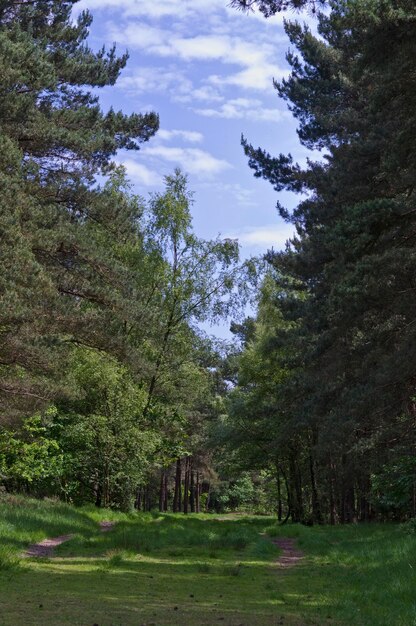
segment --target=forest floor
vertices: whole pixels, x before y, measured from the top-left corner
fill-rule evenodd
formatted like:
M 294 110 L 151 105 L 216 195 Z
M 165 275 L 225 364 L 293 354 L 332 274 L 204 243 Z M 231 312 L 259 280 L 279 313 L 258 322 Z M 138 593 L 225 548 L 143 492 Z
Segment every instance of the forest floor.
M 11 497 L 0 501 L 0 626 L 36 625 L 129 626 L 211 626 L 221 624 L 229 626 L 336 626 L 416 626 L 416 538 L 399 525 L 382 524 L 310 528 L 294 525 L 278 526 L 272 517 L 224 517 L 220 520 L 214 515 L 124 514 L 87 508 L 78 509 L 50 501 L 37 501 Z M 68 535 L 72 536 L 46 556 L 21 558 L 32 544 Z

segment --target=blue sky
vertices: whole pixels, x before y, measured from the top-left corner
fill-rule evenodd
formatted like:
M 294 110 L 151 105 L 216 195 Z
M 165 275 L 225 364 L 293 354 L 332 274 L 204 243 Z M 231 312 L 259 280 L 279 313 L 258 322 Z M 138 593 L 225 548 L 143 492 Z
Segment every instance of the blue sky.
M 275 208 L 277 196 L 268 182 L 254 178 L 239 142 L 243 133 L 253 145 L 265 148 L 273 154 L 289 152 L 302 163 L 308 154 L 298 143 L 295 122 L 273 87 L 273 78 L 279 80 L 289 72 L 285 57 L 289 45 L 281 16 L 266 20 L 259 14 L 244 14 L 227 6 L 229 0 L 81 0 L 76 10 L 89 8 L 94 18 L 89 41 L 94 48 L 115 42 L 120 53 L 127 49 L 131 57 L 116 86 L 102 90 L 101 101 L 104 108 L 111 105 L 126 112 L 154 110 L 160 114 L 160 132 L 137 153 L 118 154 L 117 160 L 125 165 L 136 192 L 146 197 L 151 192 L 163 189 L 163 177 L 178 166 L 189 175 L 189 187 L 196 193 L 193 211 L 194 227 L 198 236 L 209 238 L 219 235 L 240 239 L 242 257 L 261 254 L 271 247 L 281 248 L 294 229 L 280 219 Z M 281 192 L 278 199 L 287 206 L 293 206 L 297 199 Z

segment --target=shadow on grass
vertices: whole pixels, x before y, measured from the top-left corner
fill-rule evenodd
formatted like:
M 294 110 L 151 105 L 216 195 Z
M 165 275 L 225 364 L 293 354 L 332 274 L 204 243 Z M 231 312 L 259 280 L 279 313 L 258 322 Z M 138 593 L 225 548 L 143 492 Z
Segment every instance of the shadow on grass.
M 243 551 L 249 546 L 253 547 L 258 543 L 262 544 L 258 554 L 269 560 L 278 553 L 265 539 L 260 537 L 260 533 L 267 524 L 267 520 L 246 521 L 242 520 L 226 522 L 201 518 L 186 518 L 177 516 L 159 515 L 143 517 L 139 515 L 134 519 L 120 522 L 108 533 L 85 538 L 77 537 L 70 544 L 62 545 L 57 553 L 61 555 L 86 555 L 101 554 L 112 549 L 119 549 L 142 553 L 150 553 L 169 550 L 173 556 L 179 556 L 185 551 L 189 549 L 196 551 L 209 551 L 213 553 L 217 550 L 224 550 Z M 268 549 L 264 549 L 267 542 Z
M 201 571 L 199 562 L 176 561 L 144 557 L 140 560 L 124 559 L 114 567 L 104 572 L 102 559 L 58 559 L 45 563 L 34 564 L 32 571 L 22 572 L 0 586 L 0 606 L 7 618 L 2 624 L 9 626 L 16 624 L 39 624 L 39 613 L 36 603 L 42 603 L 42 624 L 65 624 L 134 625 L 151 622 L 159 626 L 168 625 L 195 626 L 216 624 L 224 621 L 227 625 L 266 626 L 280 624 L 303 626 L 328 623 L 326 616 L 328 606 L 323 598 L 318 611 L 311 612 L 311 602 L 307 590 L 294 589 L 288 576 L 278 578 L 274 569 L 261 564 L 243 563 L 238 577 L 231 573 L 230 566 L 235 567 L 235 562 L 222 561 L 210 566 L 209 571 Z
M 414 596 L 416 585 L 416 540 L 394 524 L 307 528 L 299 526 L 278 526 L 269 519 L 217 520 L 213 518 L 176 515 L 114 515 L 119 521 L 110 532 L 102 534 L 91 517 L 99 514 L 58 505 L 44 505 L 17 511 L 0 510 L 0 534 L 13 552 L 39 532 L 52 536 L 67 533 L 78 534 L 72 541 L 57 548 L 57 557 L 49 562 L 31 561 L 25 569 L 0 578 L 0 625 L 5 626 L 24 624 L 93 624 L 118 626 L 142 624 L 194 626 L 211 625 L 224 620 L 226 624 L 250 626 L 329 624 L 363 626 L 409 626 L 416 623 L 416 607 Z M 282 572 L 273 562 L 278 554 L 267 537 L 294 537 L 307 556 L 300 565 Z M 42 620 L 37 611 L 42 605 Z
M 59 503 L 43 501 L 42 502 L 16 497 L 0 501 L 0 546 L 8 546 L 14 553 L 15 557 L 19 557 L 28 545 L 46 538 L 75 533 L 88 536 L 98 532 L 98 526 L 84 511 Z M 0 557 L 0 571 L 2 568 L 2 562 Z

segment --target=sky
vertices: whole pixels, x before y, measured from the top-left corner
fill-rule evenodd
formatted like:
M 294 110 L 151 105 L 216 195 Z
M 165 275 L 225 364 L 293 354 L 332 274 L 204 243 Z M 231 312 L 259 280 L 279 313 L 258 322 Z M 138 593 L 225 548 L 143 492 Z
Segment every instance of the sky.
M 257 13 L 246 14 L 229 7 L 227 0 L 82 0 L 76 6 L 78 11 L 89 8 L 94 18 L 88 43 L 94 48 L 116 44 L 119 53 L 129 50 L 130 58 L 116 85 L 101 90 L 100 99 L 103 108 L 113 107 L 128 113 L 155 110 L 160 116 L 160 130 L 140 151 L 119 153 L 116 160 L 124 165 L 137 193 L 145 197 L 151 192 L 163 191 L 163 177 L 179 166 L 188 176 L 190 189 L 194 192 L 193 221 L 196 235 L 206 238 L 222 237 L 239 238 L 242 258 L 265 253 L 269 248 L 282 249 L 294 228 L 282 221 L 275 208 L 277 200 L 289 207 L 296 205 L 296 198 L 284 192 L 277 194 L 268 182 L 253 177 L 240 143 L 242 133 L 255 147 L 259 146 L 274 154 L 290 152 L 300 163 L 305 162 L 307 152 L 299 143 L 296 133 L 296 122 L 273 87 L 273 79 L 278 81 L 288 75 L 288 65 L 284 57 L 289 47 L 281 15 L 268 19 Z

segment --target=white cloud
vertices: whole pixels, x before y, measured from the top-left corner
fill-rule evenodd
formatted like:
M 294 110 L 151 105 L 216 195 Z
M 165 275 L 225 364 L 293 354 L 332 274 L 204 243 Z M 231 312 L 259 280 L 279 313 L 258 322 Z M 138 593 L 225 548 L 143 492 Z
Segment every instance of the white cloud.
M 143 67 L 137 67 L 129 74 L 122 76 L 116 84 L 130 95 L 141 95 L 151 93 L 171 93 L 175 99 L 187 99 L 189 94 L 193 92 L 193 83 L 185 76 L 184 72 L 173 66 L 163 67 Z
M 165 141 L 169 141 L 176 138 L 182 139 L 183 141 L 191 143 L 199 143 L 203 141 L 204 137 L 202 133 L 196 131 L 180 130 L 173 129 L 173 130 L 160 129 L 157 134 L 157 138 Z
M 119 163 L 125 167 L 128 176 L 134 183 L 149 187 L 155 187 L 160 186 L 163 182 L 163 177 L 143 164 L 139 163 L 132 159 L 127 159 L 119 160 Z
M 124 28 L 111 24 L 111 37 L 116 41 L 128 46 L 140 49 L 147 55 L 153 55 L 161 57 L 170 57 L 176 61 L 180 60 L 188 62 L 199 61 L 209 62 L 216 61 L 226 66 L 233 65 L 239 66 L 242 70 L 226 75 L 215 74 L 207 77 L 206 82 L 218 87 L 229 85 L 247 89 L 263 91 L 272 90 L 272 78 L 280 79 L 288 74 L 287 70 L 280 68 L 276 56 L 276 46 L 264 41 L 251 41 L 228 33 L 220 34 L 216 33 L 202 34 L 191 37 L 183 37 L 169 30 L 155 27 L 133 21 Z
M 225 194 L 231 195 L 234 200 L 239 207 L 251 207 L 256 206 L 257 202 L 255 195 L 255 191 L 252 189 L 248 189 L 244 187 L 239 183 L 225 183 L 219 182 L 214 185 L 210 184 L 211 191 L 214 188 L 223 198 Z M 227 206 L 229 203 L 227 200 Z
M 136 22 L 133 21 L 129 23 L 116 25 L 113 21 L 108 24 L 109 30 L 115 40 L 124 45 L 136 47 L 140 49 L 146 49 L 151 51 L 155 45 L 157 47 L 163 45 L 165 39 L 166 31 L 160 28 L 152 26 L 146 23 Z
M 207 35 L 199 35 L 192 37 L 177 37 L 170 40 L 170 54 L 174 54 L 187 61 L 194 60 L 224 60 L 228 57 L 228 62 L 235 62 L 227 56 L 232 52 L 233 47 L 232 42 L 229 37 L 213 34 Z
M 224 160 L 215 157 L 209 153 L 198 148 L 185 148 L 162 146 L 146 146 L 140 151 L 143 156 L 155 158 L 172 164 L 180 167 L 187 173 L 196 175 L 200 177 L 208 177 L 232 168 L 231 164 Z
M 167 17 L 174 17 L 178 19 L 195 16 L 202 13 L 209 17 L 216 13 L 233 17 L 239 12 L 235 9 L 230 7 L 227 0 L 179 0 L 160 0 L 158 3 L 153 0 L 82 0 L 75 6 L 78 12 L 85 9 L 95 10 L 118 9 L 123 12 L 125 16 L 139 16 L 151 19 L 159 19 Z M 282 24 L 285 15 L 281 13 L 267 19 L 257 10 L 251 11 L 243 17 L 247 22 L 255 20 L 264 23 L 267 27 L 271 27 Z
M 287 240 L 294 236 L 294 229 L 293 225 L 282 222 L 264 226 L 253 227 L 249 227 L 231 235 L 229 237 L 238 239 L 241 244 L 250 247 L 263 249 L 263 250 L 272 248 L 277 249 L 284 249 Z
M 245 188 L 238 183 L 231 183 L 227 184 L 225 183 L 221 185 L 224 192 L 228 192 L 236 198 L 238 205 L 243 206 L 256 206 L 255 192 L 253 190 Z
M 259 99 L 237 98 L 228 101 L 215 108 L 198 108 L 194 109 L 195 112 L 206 117 L 213 117 L 229 119 L 239 119 L 246 118 L 258 121 L 278 122 L 291 117 L 290 112 L 277 109 L 265 108 L 263 103 Z
M 205 85 L 197 89 L 194 89 L 189 99 L 210 102 L 221 102 L 224 100 L 224 96 L 221 95 L 218 90 L 214 88 L 210 85 Z
M 223 0 L 199 0 L 196 2 L 192 0 L 165 0 L 157 2 L 154 0 L 81 0 L 80 5 L 76 5 L 77 11 L 88 9 L 94 10 L 101 9 L 118 9 L 124 13 L 124 15 L 129 17 L 140 16 L 152 19 L 159 19 L 167 17 L 174 17 L 177 19 L 189 17 L 201 12 L 213 13 L 218 8 L 222 9 L 226 6 Z
M 224 201 L 224 205 L 232 207 L 238 206 L 241 207 L 252 207 L 257 205 L 255 190 L 249 189 L 238 183 L 228 183 L 217 180 L 215 181 L 203 182 L 198 185 L 198 189 L 204 193 L 213 191 Z M 230 200 L 230 195 L 231 197 L 231 203 Z
M 245 89 L 251 89 L 261 91 L 271 91 L 273 87 L 273 79 L 279 80 L 288 76 L 289 71 L 281 68 L 276 64 L 265 61 L 257 64 L 252 64 L 241 71 L 228 75 L 210 75 L 206 81 L 218 87 L 227 85 L 236 86 Z

